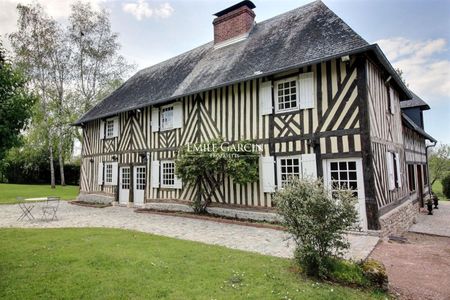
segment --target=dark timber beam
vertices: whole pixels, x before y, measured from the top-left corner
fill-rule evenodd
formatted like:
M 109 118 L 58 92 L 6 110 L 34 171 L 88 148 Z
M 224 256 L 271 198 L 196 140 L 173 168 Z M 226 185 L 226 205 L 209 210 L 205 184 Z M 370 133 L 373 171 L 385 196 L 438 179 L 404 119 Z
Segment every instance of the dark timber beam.
M 359 117 L 360 119 L 362 162 L 364 181 L 365 199 L 367 220 L 368 230 L 379 230 L 380 226 L 378 216 L 378 206 L 376 200 L 375 185 L 374 172 L 372 163 L 373 157 L 370 136 L 370 118 L 369 113 L 367 72 L 365 56 L 359 55 L 356 60 L 357 74 L 357 80 L 358 97 L 360 105 L 360 112 Z

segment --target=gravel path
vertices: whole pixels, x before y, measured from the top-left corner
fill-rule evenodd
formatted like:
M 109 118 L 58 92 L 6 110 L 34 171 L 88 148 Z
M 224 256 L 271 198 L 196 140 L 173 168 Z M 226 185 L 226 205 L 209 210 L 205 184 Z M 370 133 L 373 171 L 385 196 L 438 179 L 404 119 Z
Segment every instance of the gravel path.
M 371 255 L 372 258 L 383 262 L 387 270 L 391 290 L 396 293 L 399 299 L 416 300 L 450 300 L 450 238 L 446 237 L 429 236 L 422 234 L 409 233 L 405 235 L 409 242 L 405 244 L 401 244 L 389 242 L 383 242 L 379 244 Z
M 76 227 L 102 227 L 127 229 L 187 240 L 196 241 L 211 244 L 221 245 L 230 248 L 260 253 L 267 255 L 282 257 L 292 257 L 294 248 L 293 242 L 285 232 L 272 229 L 260 228 L 179 217 L 151 214 L 137 214 L 131 208 L 119 207 L 95 208 L 83 207 L 62 202 L 58 212 L 58 221 L 45 222 L 40 220 L 30 221 L 17 221 L 20 211 L 18 205 L 0 205 L 0 227 L 47 228 Z M 357 260 L 364 259 L 368 256 L 378 242 L 378 237 L 359 235 L 349 235 L 349 240 L 352 245 L 347 257 Z M 39 215 L 39 202 L 33 211 L 35 215 Z

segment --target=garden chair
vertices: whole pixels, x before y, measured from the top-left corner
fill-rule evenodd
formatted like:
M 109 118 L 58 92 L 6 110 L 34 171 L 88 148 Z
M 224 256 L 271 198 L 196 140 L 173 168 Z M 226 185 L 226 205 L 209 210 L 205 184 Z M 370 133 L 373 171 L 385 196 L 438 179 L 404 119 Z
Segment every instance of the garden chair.
M 43 211 L 42 219 L 47 221 L 50 220 L 57 220 L 57 212 L 59 205 L 60 201 L 60 197 L 48 197 L 45 203 L 42 207 L 42 213 Z
M 32 214 L 31 215 L 31 211 L 34 207 L 34 204 L 27 203 L 24 198 L 25 197 L 16 197 L 16 200 L 22 212 L 22 213 L 17 220 L 20 221 L 24 219 L 25 217 L 29 219 L 27 220 L 34 220 L 34 218 Z

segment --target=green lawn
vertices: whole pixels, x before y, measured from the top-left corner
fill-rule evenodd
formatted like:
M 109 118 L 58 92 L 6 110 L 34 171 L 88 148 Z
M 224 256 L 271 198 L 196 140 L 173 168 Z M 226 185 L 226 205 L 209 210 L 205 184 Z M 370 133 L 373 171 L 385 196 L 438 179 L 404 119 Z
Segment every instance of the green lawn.
M 0 184 L 0 204 L 6 204 L 15 203 L 17 197 L 19 196 L 27 198 L 32 198 L 52 196 L 58 196 L 65 200 L 71 200 L 75 199 L 79 192 L 79 186 L 58 186 L 57 185 L 55 189 L 51 189 L 49 185 L 36 185 L 14 184 Z
M 435 182 L 432 187 L 432 191 L 439 197 L 439 200 L 445 200 L 449 201 L 449 199 L 446 199 L 446 198 L 443 193 L 443 188 L 442 184 L 440 180 L 435 181 Z
M 131 231 L 112 229 L 0 229 L 0 299 L 362 299 L 383 298 L 387 296 L 334 285 L 310 281 L 295 273 L 290 260 L 260 255 L 221 247 L 157 236 Z

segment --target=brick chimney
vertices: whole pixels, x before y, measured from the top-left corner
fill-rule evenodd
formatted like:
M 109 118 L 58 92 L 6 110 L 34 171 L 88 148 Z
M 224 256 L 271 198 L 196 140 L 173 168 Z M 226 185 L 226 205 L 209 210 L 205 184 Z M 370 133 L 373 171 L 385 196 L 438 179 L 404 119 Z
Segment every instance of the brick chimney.
M 218 45 L 228 44 L 246 38 L 254 24 L 255 13 L 252 11 L 256 6 L 251 1 L 245 0 L 215 14 L 216 18 L 213 20 L 214 30 L 214 44 Z

